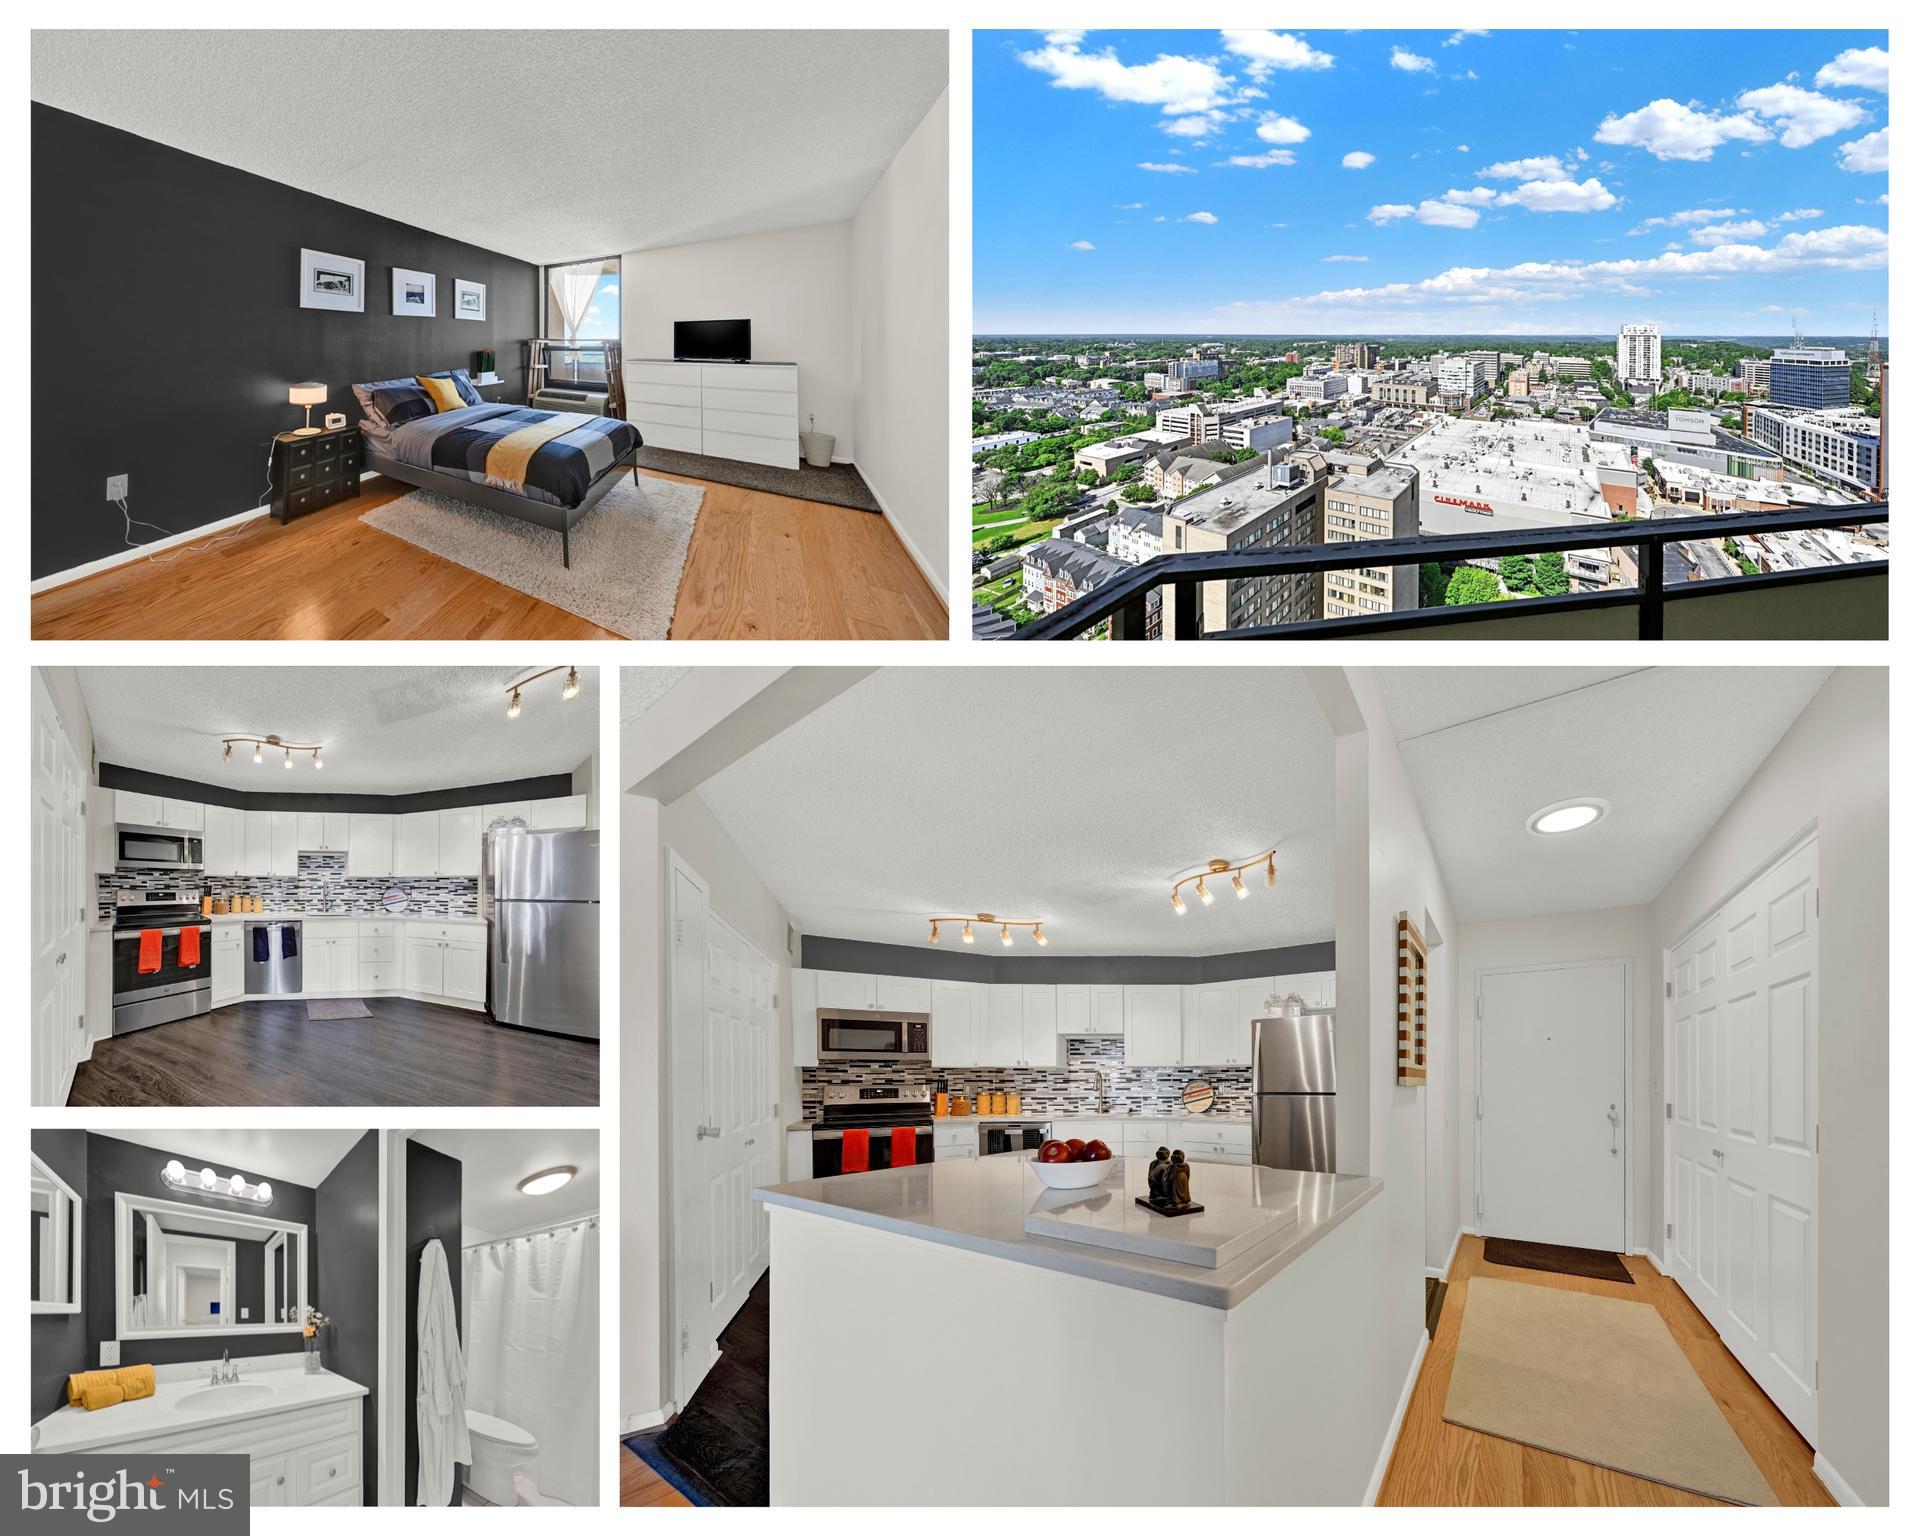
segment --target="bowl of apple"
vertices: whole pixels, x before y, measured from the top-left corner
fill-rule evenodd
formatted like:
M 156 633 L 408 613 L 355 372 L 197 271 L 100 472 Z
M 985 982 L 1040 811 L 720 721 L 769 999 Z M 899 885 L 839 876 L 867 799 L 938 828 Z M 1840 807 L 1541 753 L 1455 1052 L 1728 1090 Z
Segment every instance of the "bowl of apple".
M 1070 1138 L 1065 1140 L 1047 1140 L 1038 1150 L 1031 1164 L 1036 1175 L 1044 1185 L 1055 1189 L 1086 1189 L 1102 1183 L 1114 1167 L 1114 1154 L 1104 1141 Z

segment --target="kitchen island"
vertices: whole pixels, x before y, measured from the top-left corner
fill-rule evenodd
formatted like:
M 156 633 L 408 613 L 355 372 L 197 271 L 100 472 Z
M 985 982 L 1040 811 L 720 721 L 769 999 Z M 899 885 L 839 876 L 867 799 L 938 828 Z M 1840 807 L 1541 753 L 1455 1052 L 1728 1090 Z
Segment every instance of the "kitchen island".
M 1141 1159 L 1118 1159 L 1105 1185 L 1075 1194 L 1043 1189 L 1024 1152 L 777 1185 L 757 1191 L 771 1225 L 770 1471 L 775 1505 L 1119 1505 L 1360 1504 L 1373 1482 L 1421 1331 L 1420 1277 L 1392 1273 L 1382 1180 L 1195 1161 L 1192 1193 L 1208 1214 L 1174 1219 L 1133 1213 L 1147 1173 Z M 1215 1267 L 1125 1250 L 1123 1228 L 1222 1243 L 1228 1255 Z M 1098 1244 L 1030 1232 L 1038 1224 L 1078 1221 L 1105 1229 Z M 1227 1235 L 1256 1229 L 1263 1235 L 1237 1252 Z

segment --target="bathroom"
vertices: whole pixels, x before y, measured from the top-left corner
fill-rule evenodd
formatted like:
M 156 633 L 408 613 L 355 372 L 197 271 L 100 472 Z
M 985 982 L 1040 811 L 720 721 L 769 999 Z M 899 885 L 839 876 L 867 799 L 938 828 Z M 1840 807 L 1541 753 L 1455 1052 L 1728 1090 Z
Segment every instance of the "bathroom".
M 247 1453 L 253 1505 L 565 1505 L 597 1503 L 599 1137 L 593 1130 L 129 1129 L 31 1132 L 31 1450 L 41 1453 L 157 1451 Z

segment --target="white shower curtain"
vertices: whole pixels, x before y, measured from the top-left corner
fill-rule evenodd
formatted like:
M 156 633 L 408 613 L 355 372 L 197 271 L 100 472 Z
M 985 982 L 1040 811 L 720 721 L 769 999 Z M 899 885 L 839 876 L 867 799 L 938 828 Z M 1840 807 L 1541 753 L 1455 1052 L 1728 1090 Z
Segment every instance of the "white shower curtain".
M 597 1504 L 598 1396 L 598 1224 L 590 1219 L 534 1235 L 480 1245 L 465 1251 L 467 1406 L 521 1426 L 534 1435 L 540 1449 L 529 1469 L 541 1493 L 580 1506 Z

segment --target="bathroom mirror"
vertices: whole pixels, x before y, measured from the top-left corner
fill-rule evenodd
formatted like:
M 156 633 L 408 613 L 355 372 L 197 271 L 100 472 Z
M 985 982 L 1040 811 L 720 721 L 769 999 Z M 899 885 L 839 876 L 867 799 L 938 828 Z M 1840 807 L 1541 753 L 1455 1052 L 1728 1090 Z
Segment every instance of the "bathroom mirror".
M 83 1220 L 81 1197 L 35 1154 L 30 1153 L 30 1312 L 35 1313 L 76 1313 L 81 1309 Z
M 305 1226 L 247 1212 L 121 1194 L 115 1196 L 117 1334 L 121 1339 L 299 1332 L 306 1304 L 307 1232 Z

